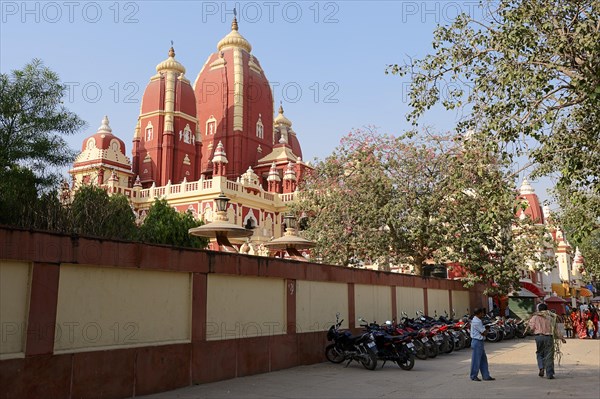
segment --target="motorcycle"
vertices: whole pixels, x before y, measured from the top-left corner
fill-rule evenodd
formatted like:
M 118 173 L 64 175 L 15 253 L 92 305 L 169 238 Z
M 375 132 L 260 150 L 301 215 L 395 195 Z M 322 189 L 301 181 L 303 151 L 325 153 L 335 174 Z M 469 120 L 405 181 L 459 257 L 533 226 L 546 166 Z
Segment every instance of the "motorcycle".
M 492 321 L 488 319 L 484 319 L 483 322 L 484 326 L 489 330 L 486 336 L 486 340 L 492 342 L 498 342 L 503 339 L 504 334 L 502 329 L 499 325 L 497 320 Z
M 415 357 L 413 353 L 414 346 L 411 335 L 398 335 L 396 336 L 388 334 L 387 329 L 381 327 L 375 323 L 368 323 L 363 318 L 358 319 L 362 322 L 361 326 L 374 337 L 377 350 L 377 360 L 383 360 L 382 368 L 388 360 L 394 362 L 404 370 L 410 370 L 414 367 Z M 393 328 L 391 322 L 387 322 L 385 327 Z
M 415 352 L 416 357 L 422 360 L 429 358 L 435 358 L 439 353 L 439 347 L 432 339 L 428 338 L 429 333 L 427 329 L 423 327 L 421 323 L 417 323 L 415 319 L 411 319 L 403 312 L 403 317 L 401 325 L 396 330 L 398 334 L 403 334 L 408 333 L 412 335 L 414 339 L 416 354 Z
M 350 331 L 339 329 L 343 321 L 339 319 L 339 312 L 336 316 L 336 323 L 330 327 L 327 333 L 327 340 L 334 342 L 325 348 L 325 356 L 330 362 L 338 364 L 347 361 L 345 368 L 353 361 L 360 362 L 367 370 L 373 370 L 377 367 L 376 345 L 372 333 L 364 333 L 357 336 L 353 336 Z
M 466 338 L 464 329 L 463 325 L 460 321 L 456 321 L 448 316 L 447 312 L 445 312 L 445 316 L 439 316 L 438 321 L 442 322 L 448 325 L 448 331 L 450 335 L 454 342 L 454 350 L 459 350 L 463 349 L 466 345 L 467 338 Z
M 516 337 L 520 338 L 524 338 L 526 335 L 527 326 L 525 325 L 524 320 L 520 320 L 518 321 L 514 320 L 515 326 L 515 333 Z

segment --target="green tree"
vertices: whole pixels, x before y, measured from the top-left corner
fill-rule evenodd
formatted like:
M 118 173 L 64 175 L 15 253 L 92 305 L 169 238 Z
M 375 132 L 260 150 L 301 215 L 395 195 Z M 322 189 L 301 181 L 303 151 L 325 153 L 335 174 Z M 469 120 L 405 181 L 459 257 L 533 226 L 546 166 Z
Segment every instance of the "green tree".
M 204 223 L 195 219 L 190 212 L 180 213 L 169 205 L 166 200 L 156 199 L 154 203 L 149 210 L 140 228 L 140 238 L 143 242 L 170 245 L 181 247 L 200 248 L 205 248 L 208 244 L 208 239 L 192 236 L 187 232 L 191 228 L 200 226 Z
M 137 235 L 137 227 L 135 223 L 135 216 L 127 198 L 120 194 L 109 196 L 105 190 L 99 187 L 90 185 L 84 185 L 79 187 L 75 194 L 72 202 L 69 207 L 72 226 L 72 232 L 79 234 L 114 239 L 135 240 Z
M 32 219 L 32 211 L 35 207 L 38 195 L 36 190 L 40 180 L 35 176 L 31 170 L 15 165 L 0 172 L 0 224 L 23 227 L 31 227 Z
M 75 133 L 85 124 L 80 118 L 62 105 L 62 99 L 66 91 L 66 86 L 60 83 L 58 75 L 43 65 L 40 60 L 34 60 L 21 70 L 15 70 L 10 74 L 0 74 L 0 183 L 11 173 L 18 173 L 18 167 L 26 167 L 32 170 L 38 179 L 35 184 L 42 188 L 51 186 L 60 180 L 59 175 L 52 169 L 70 164 L 74 158 L 74 152 L 70 150 L 63 136 Z M 1 190 L 3 196 L 11 194 L 7 190 Z
M 458 263 L 467 273 L 463 279 L 467 287 L 479 282 L 491 283 L 486 290 L 487 293 L 505 295 L 518 285 L 521 272 L 531 268 L 535 270 L 548 269 L 554 267 L 554 259 L 548 256 L 548 249 L 552 244 L 548 237 L 546 228 L 537 221 L 519 217 L 525 205 L 517 200 L 517 192 L 506 165 L 498 154 L 496 146 L 472 135 L 452 156 L 446 171 L 447 177 L 445 181 L 446 198 L 442 206 L 443 210 L 440 221 L 449 228 L 445 243 L 436 254 L 438 260 Z
M 73 155 L 61 135 L 76 133 L 83 125 L 82 120 L 62 106 L 61 102 L 66 89 L 60 82 L 56 74 L 42 65 L 41 61 L 35 59 L 21 70 L 16 70 L 9 74 L 0 73 L 0 223 L 24 228 L 63 229 L 65 221 L 61 208 L 57 206 L 54 190 L 60 179 L 57 173 L 49 169 L 66 165 L 72 161 Z
M 421 59 L 416 59 L 404 64 L 390 65 L 386 72 L 411 76 L 410 103 L 413 109 L 407 118 L 414 123 L 432 106 L 440 103 L 447 109 L 461 109 L 464 117 L 458 124 L 458 131 L 464 133 L 471 128 L 500 143 L 517 143 L 517 153 L 530 155 L 537 165 L 536 173 L 540 175 L 555 172 L 560 173 L 559 185 L 572 188 L 591 188 L 597 193 L 600 189 L 600 36 L 600 2 L 596 0 L 501 0 L 484 2 L 489 11 L 487 20 L 477 20 L 465 14 L 457 16 L 451 25 L 438 27 L 434 32 L 433 52 Z M 534 138 L 539 145 L 529 148 L 526 138 Z M 508 156 L 515 150 L 513 145 L 504 147 Z M 442 90 L 442 86 L 453 87 L 453 90 Z

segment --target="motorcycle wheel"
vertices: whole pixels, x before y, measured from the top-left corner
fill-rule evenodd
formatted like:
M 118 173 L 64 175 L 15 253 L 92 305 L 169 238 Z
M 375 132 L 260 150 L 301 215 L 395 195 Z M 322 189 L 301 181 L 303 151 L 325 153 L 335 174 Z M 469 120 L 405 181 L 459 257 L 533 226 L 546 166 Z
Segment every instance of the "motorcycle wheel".
M 326 347 L 325 354 L 327 360 L 335 364 L 337 364 L 342 363 L 345 359 L 344 353 L 340 351 L 335 344 L 331 344 Z
M 413 342 L 415 346 L 415 350 L 416 352 L 415 356 L 419 359 L 422 360 L 426 360 L 428 357 L 425 346 L 424 347 L 423 343 L 418 340 L 414 340 Z
M 501 331 L 498 329 L 494 327 L 492 327 L 486 336 L 486 339 L 491 342 L 499 342 L 501 339 Z
M 360 362 L 366 369 L 371 370 L 375 370 L 375 369 L 377 365 L 377 359 L 375 354 L 368 350 L 365 352 L 366 358 L 361 358 Z
M 458 339 L 457 344 L 455 348 L 455 350 L 460 350 L 466 347 L 466 340 L 465 336 L 461 333 L 458 334 L 457 335 Z
M 452 352 L 455 348 L 455 345 L 454 340 L 452 336 L 448 337 L 449 336 L 445 336 L 445 349 L 444 353 L 448 354 Z
M 397 363 L 400 368 L 404 370 L 410 370 L 414 367 L 415 361 L 415 357 L 411 354 L 407 354 L 407 359 L 406 357 L 405 361 L 397 360 Z
M 429 358 L 436 358 L 439 353 L 439 349 L 437 344 L 435 343 L 431 343 L 431 345 L 427 346 L 426 344 L 427 354 Z
M 516 334 L 516 327 L 512 326 L 510 328 L 510 336 L 507 338 L 511 339 L 514 339 Z
M 524 338 L 526 336 L 525 332 L 525 328 L 520 326 L 519 325 L 516 329 L 516 333 L 515 333 L 518 338 Z
M 465 347 L 470 348 L 471 346 L 471 338 L 469 333 L 463 330 L 463 334 L 465 338 Z
M 505 334 L 503 329 L 499 329 L 498 333 L 498 337 L 499 337 L 497 341 L 494 342 L 497 342 L 501 341 L 505 338 Z

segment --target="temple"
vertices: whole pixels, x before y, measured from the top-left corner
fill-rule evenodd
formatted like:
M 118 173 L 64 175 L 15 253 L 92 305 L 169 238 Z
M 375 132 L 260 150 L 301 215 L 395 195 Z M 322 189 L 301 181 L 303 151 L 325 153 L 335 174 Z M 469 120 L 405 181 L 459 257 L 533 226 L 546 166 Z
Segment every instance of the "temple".
M 553 222 L 548 205 L 541 206 L 539 199 L 529 181 L 525 178 L 520 186 L 518 199 L 524 202 L 527 206 L 524 210 L 520 210 L 518 216 L 522 218 L 529 218 L 536 224 L 546 226 L 549 233 L 548 242 L 553 244 L 543 249 L 546 256 L 556 258 L 556 267 L 548 271 L 535 271 L 532 265 L 527 272 L 523 271 L 522 285 L 537 296 L 548 295 L 556 295 L 564 297 L 575 296 L 576 290 L 580 290 L 584 286 L 582 278 L 583 266 L 583 259 L 577 248 L 574 257 L 572 248 L 560 227 Z
M 230 200 L 226 213 L 230 222 L 253 230 L 252 243 L 260 243 L 283 235 L 283 215 L 288 203 L 294 199 L 297 184 L 310 166 L 303 161 L 299 140 L 280 104 L 276 116 L 271 86 L 257 58 L 251 52 L 253 47 L 239 32 L 235 16 L 230 31 L 217 45 L 217 51 L 209 55 L 193 84 L 186 76 L 186 68 L 177 60 L 174 48 L 170 48 L 167 59 L 159 63 L 144 92 L 133 136 L 132 157 L 128 158 L 124 141 L 114 135 L 107 116 L 103 118 L 97 132 L 84 140 L 81 150 L 70 171 L 75 191 L 81 184 L 94 184 L 104 188 L 111 194 L 118 193 L 126 195 L 141 221 L 156 198 L 162 198 L 179 211 L 191 211 L 196 217 L 210 223 L 216 213 L 213 200 L 223 192 Z

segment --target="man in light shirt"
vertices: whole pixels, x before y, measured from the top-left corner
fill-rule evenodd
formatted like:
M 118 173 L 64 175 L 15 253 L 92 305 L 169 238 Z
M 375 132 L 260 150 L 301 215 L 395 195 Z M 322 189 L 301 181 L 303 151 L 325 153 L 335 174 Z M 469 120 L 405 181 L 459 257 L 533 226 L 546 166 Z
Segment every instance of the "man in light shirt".
M 557 324 L 556 315 L 547 310 L 547 305 L 543 303 L 538 306 L 538 312 L 534 313 L 528 323 L 528 329 L 535 335 L 536 347 L 536 357 L 539 371 L 538 375 L 543 378 L 545 373 L 548 379 L 554 379 L 554 366 L 555 340 L 561 340 L 564 344 L 566 341 L 558 329 Z
M 487 329 L 485 328 L 481 319 L 483 317 L 484 311 L 481 307 L 474 310 L 474 316 L 471 322 L 471 327 L 470 331 L 472 354 L 470 375 L 471 381 L 482 381 L 478 376 L 480 371 L 484 381 L 492 381 L 496 378 L 491 377 L 489 373 L 487 356 L 485 352 L 484 343 L 485 337 L 487 334 Z

